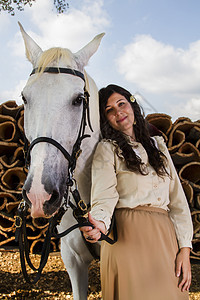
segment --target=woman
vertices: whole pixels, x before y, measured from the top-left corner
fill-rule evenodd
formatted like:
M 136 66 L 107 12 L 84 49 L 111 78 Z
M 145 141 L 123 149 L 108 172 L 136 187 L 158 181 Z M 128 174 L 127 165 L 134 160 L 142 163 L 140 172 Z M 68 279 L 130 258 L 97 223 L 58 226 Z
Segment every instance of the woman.
M 93 228 L 89 226 L 81 228 L 86 239 L 92 243 L 97 242 L 100 238 L 101 232 L 106 233 L 109 228 L 113 213 L 115 213 L 118 236 L 118 240 L 113 246 L 103 241 L 101 247 L 101 256 L 100 265 L 101 273 L 102 295 L 104 300 L 174 300 L 189 299 L 188 292 L 191 282 L 191 270 L 189 257 L 193 232 L 189 208 L 180 182 L 162 136 L 150 137 L 148 127 L 141 113 L 139 105 L 135 99 L 127 90 L 115 85 L 110 85 L 99 91 L 100 105 L 100 125 L 103 139 L 99 142 L 94 156 L 92 168 L 92 186 L 91 197 L 92 207 L 89 216 L 89 221 L 93 224 Z

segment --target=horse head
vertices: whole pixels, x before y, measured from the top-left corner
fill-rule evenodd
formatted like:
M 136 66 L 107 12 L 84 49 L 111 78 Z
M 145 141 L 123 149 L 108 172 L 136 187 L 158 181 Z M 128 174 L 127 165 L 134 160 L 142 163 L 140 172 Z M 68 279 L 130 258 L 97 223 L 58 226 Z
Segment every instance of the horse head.
M 24 40 L 27 58 L 32 64 L 33 70 L 22 92 L 22 98 L 24 102 L 24 124 L 25 134 L 28 140 L 32 145 L 30 153 L 30 165 L 27 177 L 24 186 L 24 191 L 31 207 L 31 213 L 33 217 L 41 217 L 54 214 L 60 206 L 66 189 L 68 174 L 68 169 L 74 145 L 79 135 L 83 120 L 83 114 L 85 99 L 84 91 L 86 86 L 90 95 L 90 113 L 92 117 L 92 125 L 94 132 L 90 132 L 91 138 L 83 140 L 81 147 L 83 151 L 77 163 L 75 173 L 80 182 L 83 193 L 88 198 L 89 189 L 88 182 L 90 174 L 89 166 L 91 162 L 91 158 L 93 151 L 98 139 L 99 126 L 98 107 L 98 91 L 94 82 L 86 73 L 84 69 L 90 58 L 96 51 L 104 34 L 97 35 L 92 41 L 76 53 L 72 53 L 69 49 L 61 48 L 53 48 L 43 51 L 37 44 L 24 30 L 21 24 L 19 24 L 22 35 Z M 40 143 L 40 137 L 48 138 L 55 141 L 56 145 L 45 140 Z M 87 125 L 86 132 L 90 131 Z M 57 148 L 58 143 L 62 149 Z

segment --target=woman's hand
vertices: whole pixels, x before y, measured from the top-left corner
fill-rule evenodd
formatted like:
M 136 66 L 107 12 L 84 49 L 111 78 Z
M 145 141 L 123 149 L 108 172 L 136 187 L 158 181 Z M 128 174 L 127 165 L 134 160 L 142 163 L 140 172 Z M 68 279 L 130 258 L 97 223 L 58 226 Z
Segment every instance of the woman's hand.
M 178 286 L 181 290 L 182 292 L 184 291 L 188 291 L 191 283 L 191 272 L 190 257 L 189 259 L 190 253 L 190 248 L 188 247 L 182 247 L 177 255 L 176 262 L 176 268 L 175 273 L 176 271 L 176 276 L 179 277 L 182 275 L 182 278 Z
M 80 229 L 83 233 L 84 236 L 87 241 L 93 243 L 97 242 L 100 238 L 101 236 L 101 232 L 105 234 L 106 230 L 106 229 L 105 225 L 103 221 L 98 221 L 93 218 L 89 212 L 88 215 L 88 221 L 95 227 L 93 228 L 90 226 L 80 227 Z

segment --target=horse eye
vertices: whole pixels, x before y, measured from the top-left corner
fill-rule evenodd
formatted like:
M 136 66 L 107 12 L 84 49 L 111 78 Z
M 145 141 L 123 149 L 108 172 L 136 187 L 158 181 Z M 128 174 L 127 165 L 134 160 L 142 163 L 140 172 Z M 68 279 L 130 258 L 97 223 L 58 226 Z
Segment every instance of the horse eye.
M 25 103 L 23 104 L 27 104 L 27 101 L 23 94 L 21 94 L 23 102 Z
M 74 106 L 80 106 L 84 100 L 84 96 L 79 96 L 73 100 L 72 103 Z

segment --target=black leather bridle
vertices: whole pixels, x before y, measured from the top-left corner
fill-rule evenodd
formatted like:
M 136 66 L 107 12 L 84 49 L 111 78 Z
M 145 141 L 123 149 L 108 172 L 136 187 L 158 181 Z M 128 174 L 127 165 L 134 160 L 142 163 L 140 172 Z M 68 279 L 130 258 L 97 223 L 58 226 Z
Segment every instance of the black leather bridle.
M 76 228 L 86 226 L 92 226 L 84 215 L 86 214 L 89 208 L 81 198 L 77 188 L 70 190 L 75 202 L 75 206 L 69 199 L 69 189 L 73 186 L 74 182 L 73 173 L 75 169 L 77 160 L 81 152 L 81 148 L 80 147 L 83 139 L 91 136 L 85 133 L 87 122 L 92 132 L 93 131 L 91 126 L 89 112 L 89 93 L 84 85 L 84 94 L 82 118 L 77 139 L 73 147 L 71 156 L 69 153 L 62 145 L 52 138 L 46 137 L 39 137 L 33 140 L 29 147 L 27 138 L 24 135 L 25 143 L 24 147 L 25 157 L 25 162 L 26 168 L 30 163 L 30 152 L 36 144 L 43 142 L 51 144 L 61 151 L 64 156 L 68 161 L 68 176 L 66 184 L 66 190 L 64 196 L 65 201 L 54 216 L 50 218 L 48 228 L 42 250 L 41 259 L 39 267 L 35 268 L 32 263 L 29 256 L 29 250 L 26 232 L 26 218 L 29 200 L 24 189 L 22 191 L 23 199 L 18 208 L 18 214 L 15 221 L 16 231 L 15 238 L 19 245 L 20 255 L 22 270 L 25 280 L 29 283 L 35 283 L 39 280 L 42 271 L 47 261 L 50 250 L 50 242 L 52 236 L 59 238 L 63 237 Z M 74 217 L 75 217 L 78 223 L 69 228 L 58 235 L 55 231 L 56 226 L 60 223 L 62 217 L 67 210 L 69 206 L 72 208 Z M 43 72 L 59 74 L 62 73 L 78 76 L 85 81 L 85 75 L 79 71 L 67 68 L 63 68 L 47 67 Z M 111 226 L 109 233 L 105 235 L 101 232 L 101 240 L 106 240 L 109 244 L 114 244 L 117 239 L 117 234 L 115 229 L 114 234 L 114 240 L 110 239 L 108 236 L 112 228 Z M 25 259 L 32 270 L 36 271 L 36 277 L 31 281 L 26 269 Z M 39 69 L 34 69 L 29 76 L 38 73 Z M 93 256 L 95 256 L 94 252 L 89 246 L 89 250 Z M 91 245 L 89 242 L 87 245 Z
M 33 147 L 37 144 L 43 142 L 49 143 L 53 145 L 63 153 L 64 157 L 68 160 L 69 164 L 69 170 L 71 174 L 72 174 L 76 166 L 76 163 L 77 159 L 81 152 L 80 148 L 82 140 L 86 138 L 91 136 L 85 134 L 85 129 L 88 122 L 88 124 L 90 128 L 93 132 L 90 120 L 89 109 L 89 97 L 90 97 L 89 93 L 86 89 L 86 84 L 84 87 L 84 94 L 83 107 L 82 118 L 80 127 L 77 139 L 73 147 L 72 154 L 70 155 L 68 151 L 59 143 L 55 140 L 51 138 L 47 137 L 39 137 L 35 139 L 31 142 L 30 146 L 28 148 L 28 142 L 26 139 L 25 146 L 26 160 L 26 164 L 27 166 L 30 162 L 30 153 Z M 50 73 L 59 74 L 61 73 L 73 75 L 81 78 L 85 83 L 85 78 L 84 74 L 79 71 L 68 68 L 50 67 L 46 67 L 43 72 Z M 38 67 L 31 72 L 30 76 L 39 72 Z

